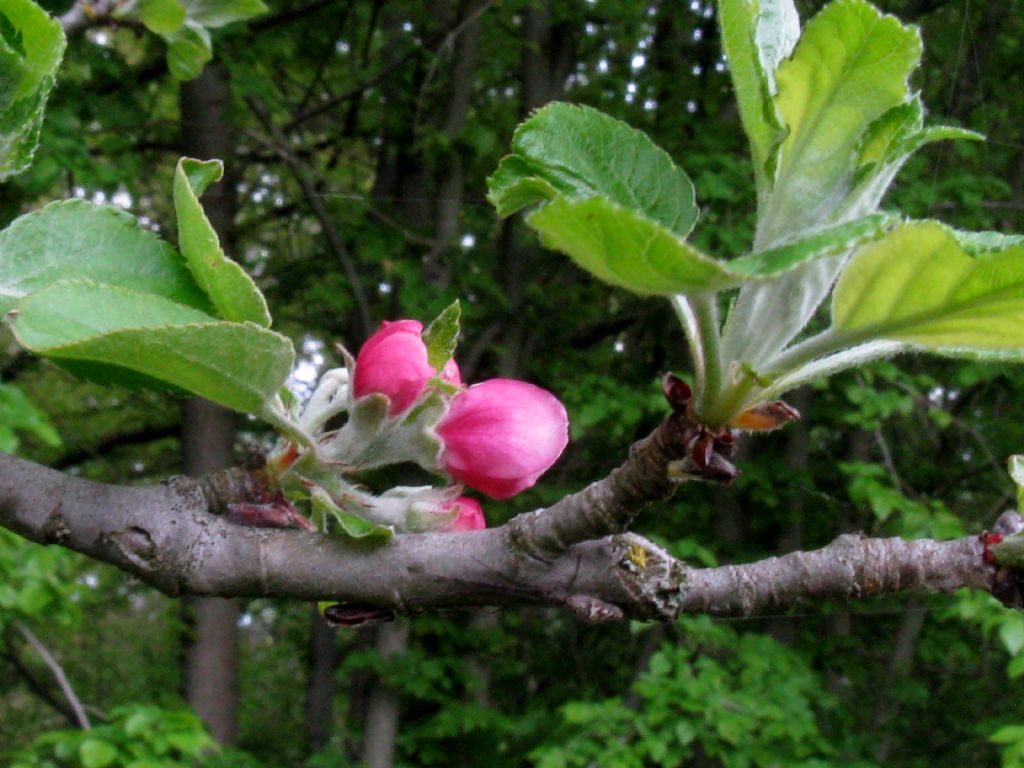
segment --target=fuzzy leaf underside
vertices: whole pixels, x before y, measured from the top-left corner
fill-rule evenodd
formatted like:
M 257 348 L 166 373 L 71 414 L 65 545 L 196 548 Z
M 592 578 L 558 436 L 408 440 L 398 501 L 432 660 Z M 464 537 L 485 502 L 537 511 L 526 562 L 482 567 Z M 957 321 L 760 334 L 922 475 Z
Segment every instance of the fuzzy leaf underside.
M 921 41 L 916 29 L 880 12 L 864 0 L 839 0 L 827 6 L 807 23 L 791 57 L 780 64 L 777 73 L 778 93 L 772 104 L 787 129 L 786 139 L 777 145 L 770 161 L 774 186 L 759 206 L 757 241 L 760 248 L 771 248 L 799 233 L 874 213 L 899 164 L 892 164 L 862 179 L 857 176 L 857 151 L 864 136 L 882 115 L 912 99 L 906 82 L 921 56 Z M 843 256 L 809 262 L 774 282 L 744 286 L 734 304 L 724 331 L 723 348 L 727 360 L 744 361 L 758 367 L 768 363 L 800 333 L 826 298 L 843 263 Z
M 784 135 L 784 128 L 775 110 L 772 98 L 776 91 L 775 71 L 781 61 L 790 55 L 800 33 L 799 19 L 792 0 L 719 0 L 718 11 L 722 42 L 739 108 L 742 123 L 751 146 L 751 152 L 760 187 L 766 170 L 765 165 L 772 148 Z
M 282 386 L 292 366 L 294 353 L 289 339 L 251 323 L 226 322 L 159 296 L 84 280 L 59 282 L 29 295 L 18 304 L 12 326 L 18 342 L 34 353 L 61 361 L 104 367 L 113 366 L 211 400 L 241 412 L 259 412 Z
M 905 223 L 877 241 L 859 249 L 842 273 L 833 298 L 833 329 L 842 335 L 859 341 L 881 339 L 903 342 L 922 350 L 961 356 L 1015 360 L 1024 359 L 1024 245 L 1016 238 L 1007 238 L 1005 247 L 998 247 L 994 238 L 979 237 L 993 247 L 978 247 L 979 236 L 961 235 L 936 221 Z
M 524 207 L 560 196 L 572 200 L 601 196 L 621 206 L 635 210 L 679 236 L 684 237 L 692 230 L 698 215 L 692 183 L 684 171 L 675 165 L 669 156 L 643 133 L 622 122 L 591 108 L 556 102 L 540 109 L 517 128 L 512 141 L 512 154 L 503 159 L 497 170 L 488 180 L 488 198 L 503 217 Z
M 744 256 L 729 263 L 730 268 L 752 277 L 768 277 L 783 273 L 802 264 L 842 253 L 883 236 L 886 230 L 897 222 L 898 218 L 889 214 L 877 213 L 814 232 L 809 233 L 797 240 L 765 251 Z
M 70 200 L 54 203 L 19 218 L 0 234 L 0 315 L 10 311 L 26 294 L 60 281 L 82 278 L 151 294 L 207 312 L 212 310 L 209 302 L 196 284 L 181 257 L 171 246 L 143 227 L 131 215 L 111 206 L 98 206 L 83 200 Z
M 208 220 L 199 201 L 199 197 L 209 185 L 221 177 L 223 167 L 219 160 L 205 162 L 183 157 L 177 165 L 173 187 L 173 195 L 178 224 L 179 247 L 195 280 L 206 293 L 221 318 L 238 323 L 247 321 L 266 328 L 270 326 L 271 319 L 264 297 L 253 281 L 237 263 L 227 258 L 221 248 L 217 234 Z
M 316 488 L 310 497 L 314 515 L 330 516 L 337 524 L 342 534 L 349 538 L 386 541 L 393 537 L 395 532 L 393 527 L 379 524 L 344 510 L 337 505 L 323 489 Z

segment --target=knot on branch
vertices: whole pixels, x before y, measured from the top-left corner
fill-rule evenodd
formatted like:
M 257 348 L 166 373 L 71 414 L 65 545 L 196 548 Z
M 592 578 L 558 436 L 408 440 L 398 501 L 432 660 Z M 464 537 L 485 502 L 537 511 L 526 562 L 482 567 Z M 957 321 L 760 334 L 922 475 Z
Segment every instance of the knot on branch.
M 612 538 L 613 556 L 616 577 L 644 618 L 667 621 L 676 618 L 682 611 L 687 579 L 688 568 L 666 551 L 643 537 L 632 533 L 626 533 Z

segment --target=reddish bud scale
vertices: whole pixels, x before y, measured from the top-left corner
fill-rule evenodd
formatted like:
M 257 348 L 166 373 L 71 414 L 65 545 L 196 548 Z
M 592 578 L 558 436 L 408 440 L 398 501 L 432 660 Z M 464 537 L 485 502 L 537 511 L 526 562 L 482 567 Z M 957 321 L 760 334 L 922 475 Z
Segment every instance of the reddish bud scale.
M 1004 538 L 1002 534 L 985 532 L 981 535 L 981 539 L 983 546 L 983 559 L 986 564 L 993 565 L 997 565 L 997 559 L 996 554 L 989 547 L 1001 543 Z
M 690 386 L 676 374 L 669 372 L 662 377 L 662 387 L 664 395 L 670 406 L 675 412 L 685 413 L 692 398 L 692 390 Z

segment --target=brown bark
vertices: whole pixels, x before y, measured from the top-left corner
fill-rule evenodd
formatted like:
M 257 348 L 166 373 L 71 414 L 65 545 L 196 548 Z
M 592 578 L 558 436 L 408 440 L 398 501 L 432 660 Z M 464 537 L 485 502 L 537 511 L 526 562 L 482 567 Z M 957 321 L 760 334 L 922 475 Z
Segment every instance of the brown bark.
M 652 474 L 649 494 L 643 494 L 643 484 L 601 481 L 547 509 L 525 514 L 505 526 L 473 532 L 397 535 L 390 542 L 374 544 L 298 530 L 253 528 L 236 525 L 214 513 L 229 500 L 246 498 L 231 475 L 250 481 L 250 471 L 231 472 L 216 482 L 180 478 L 155 486 L 107 486 L 67 475 L 0 453 L 0 525 L 41 544 L 57 543 L 120 568 L 171 595 L 270 596 L 309 600 L 332 599 L 409 613 L 440 608 L 547 604 L 569 608 L 583 620 L 672 619 L 685 612 L 742 617 L 782 610 L 809 598 L 858 599 L 904 591 L 948 591 L 967 586 L 992 592 L 999 571 L 985 560 L 981 535 L 949 541 L 876 539 L 848 533 L 822 549 L 745 564 L 703 569 L 691 568 L 635 533 L 583 541 L 558 554 L 534 557 L 529 542 L 565 542 L 550 534 L 549 513 L 559 521 L 553 529 L 604 536 L 599 521 L 621 526 L 624 516 L 604 516 L 626 498 L 639 505 L 661 495 L 667 466 L 648 463 L 664 441 L 663 428 L 637 445 L 619 476 L 646 465 Z M 1024 529 L 1024 519 L 1008 512 L 993 528 L 1006 536 Z

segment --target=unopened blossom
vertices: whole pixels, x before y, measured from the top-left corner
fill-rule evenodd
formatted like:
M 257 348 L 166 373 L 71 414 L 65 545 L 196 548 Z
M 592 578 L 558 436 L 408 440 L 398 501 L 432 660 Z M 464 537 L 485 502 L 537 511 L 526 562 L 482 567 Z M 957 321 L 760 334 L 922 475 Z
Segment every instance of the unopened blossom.
M 486 521 L 481 504 L 473 498 L 465 496 L 459 496 L 454 500 L 445 504 L 442 510 L 449 511 L 457 507 L 457 514 L 446 529 L 455 532 L 477 530 L 486 528 Z
M 455 479 L 496 499 L 506 499 L 534 485 L 539 477 L 558 459 L 568 442 L 568 418 L 564 407 L 556 397 L 546 390 L 525 382 L 506 379 L 492 379 L 470 387 L 454 396 L 449 413 L 438 423 L 437 432 L 444 442 L 442 469 Z
M 389 402 L 388 415 L 395 416 L 407 410 L 422 394 L 429 380 L 438 374 L 437 370 L 429 364 L 427 350 L 422 338 L 423 325 L 415 320 L 401 320 L 382 323 L 382 327 L 365 342 L 357 355 L 352 394 L 357 398 L 376 393 L 387 395 Z M 441 379 L 453 384 L 461 384 L 460 373 L 453 359 L 442 368 Z

